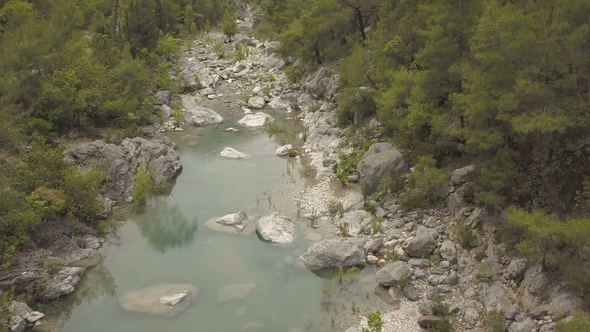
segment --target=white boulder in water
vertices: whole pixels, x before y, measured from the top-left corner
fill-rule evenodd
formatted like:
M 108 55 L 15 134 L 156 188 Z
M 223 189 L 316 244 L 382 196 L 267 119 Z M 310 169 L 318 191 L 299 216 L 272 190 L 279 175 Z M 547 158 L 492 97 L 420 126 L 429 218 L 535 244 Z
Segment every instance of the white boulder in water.
M 154 286 L 127 293 L 119 299 L 119 303 L 126 311 L 146 313 L 155 316 L 170 318 L 182 313 L 188 306 L 192 299 L 196 297 L 199 291 L 195 286 L 188 284 L 168 284 L 162 285 Z
M 251 108 L 256 109 L 263 109 L 266 103 L 265 99 L 262 97 L 256 96 L 254 97 L 249 98 L 248 102 L 248 106 Z
M 225 147 L 223 151 L 220 154 L 221 157 L 229 159 L 242 159 L 247 157 L 246 155 L 230 147 Z
M 245 228 L 250 221 L 250 217 L 244 212 L 240 211 L 238 213 L 230 214 L 223 216 L 216 220 L 217 223 L 227 226 L 232 226 L 236 228 L 241 231 Z
M 244 126 L 249 127 L 260 127 L 264 126 L 269 122 L 273 122 L 274 118 L 268 114 L 262 112 L 258 112 L 255 114 L 249 114 L 243 117 L 238 123 Z
M 286 156 L 290 153 L 288 152 L 293 149 L 293 148 L 291 144 L 287 144 L 285 145 L 280 147 L 276 150 L 275 154 L 278 156 Z
M 292 221 L 285 215 L 281 213 L 276 212 L 263 217 L 258 220 L 256 224 L 256 230 L 258 233 L 265 241 L 276 244 L 289 244 L 294 241 L 296 233 L 295 227 Z
M 182 95 L 181 100 L 182 106 L 184 110 L 184 116 L 185 122 L 191 125 L 200 126 L 219 123 L 223 121 L 223 117 L 211 109 L 206 107 L 201 106 L 197 104 L 198 102 L 195 97 L 186 95 Z

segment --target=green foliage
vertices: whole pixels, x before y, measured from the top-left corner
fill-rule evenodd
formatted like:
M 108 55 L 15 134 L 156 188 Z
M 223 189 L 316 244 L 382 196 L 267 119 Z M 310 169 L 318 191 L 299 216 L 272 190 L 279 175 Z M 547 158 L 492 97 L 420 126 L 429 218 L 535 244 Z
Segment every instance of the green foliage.
M 151 53 L 158 47 L 159 32 L 158 31 L 156 11 L 156 4 L 155 0 L 141 0 L 143 1 L 132 0 L 125 14 L 125 32 L 127 40 L 129 41 L 131 54 L 135 57 L 141 56 L 142 54 Z
M 298 154 L 297 150 L 293 149 L 295 148 L 290 148 L 287 152 L 287 156 L 291 157 L 292 158 L 296 157 Z
M 164 192 L 168 189 L 168 183 L 158 182 L 154 175 L 153 171 L 149 169 L 147 165 L 143 162 L 135 173 L 134 186 L 132 190 L 133 203 L 134 209 L 139 209 L 145 205 L 148 201 L 150 199 Z
M 237 18 L 237 14 L 234 8 L 233 10 L 227 9 L 225 10 L 222 21 L 220 22 L 221 28 L 223 33 L 231 39 L 233 36 L 239 32 L 237 23 L 236 22 Z
M 336 172 L 336 178 L 344 185 L 348 184 L 349 180 L 349 176 L 353 174 L 357 171 L 357 165 L 360 159 L 360 155 L 349 155 L 341 153 L 339 155 L 339 162 L 336 167 L 335 174 Z
M 265 125 L 265 130 L 268 134 L 270 136 L 281 133 L 285 133 L 288 131 L 287 130 L 286 126 L 282 125 L 279 125 L 274 122 L 268 122 L 266 126 Z
M 482 322 L 484 327 L 490 332 L 503 332 L 507 329 L 507 324 L 504 311 L 500 310 L 501 311 L 493 311 L 485 315 L 484 316 Z
M 582 332 L 590 330 L 590 314 L 582 312 L 578 312 L 574 314 L 572 319 L 568 321 L 564 320 L 560 321 L 556 323 L 556 327 L 558 332 Z
M 443 297 L 439 295 L 436 295 L 433 301 L 432 308 L 432 312 L 434 316 L 446 317 L 451 315 L 448 304 L 445 303 Z
M 339 231 L 339 235 L 343 237 L 349 237 L 350 235 L 349 230 L 350 228 L 348 222 L 342 222 L 338 224 L 337 224 Z
M 458 237 L 461 243 L 464 248 L 469 249 L 473 248 L 477 245 L 478 239 L 476 232 L 472 230 L 470 225 L 465 220 L 461 220 L 456 222 L 456 229 Z
M 378 309 L 376 312 L 368 313 L 367 316 L 367 323 L 370 330 L 368 331 L 375 332 L 381 332 L 383 328 L 384 322 L 382 318 L 381 313 Z
M 344 213 L 343 203 L 337 200 L 334 200 L 328 203 L 328 212 L 330 216 L 338 218 L 342 217 Z
M 512 243 L 519 252 L 532 260 L 541 260 L 549 267 L 558 269 L 572 285 L 586 290 L 590 285 L 590 281 L 587 277 L 590 272 L 590 249 L 587 244 L 587 240 L 590 235 L 590 218 L 568 218 L 562 219 L 554 214 L 546 214 L 540 211 L 529 212 L 513 207 L 508 210 L 507 215 L 508 224 L 503 239 Z
M 452 323 L 447 320 L 444 321 L 439 323 L 434 326 L 428 328 L 427 331 L 434 332 L 454 332 L 455 330 L 452 324 Z
M 367 200 L 365 200 L 363 204 L 363 210 L 370 213 L 370 214 L 375 215 L 376 211 L 376 205 L 371 202 Z
M 237 43 L 235 47 L 236 55 L 235 54 L 237 62 L 238 61 L 245 60 L 249 54 L 248 48 L 247 46 L 243 46 L 241 43 Z
M 181 44 L 182 40 L 174 37 L 170 35 L 166 34 L 161 36 L 158 41 L 158 45 L 156 51 L 159 56 L 164 57 L 166 61 L 170 62 L 170 61 L 179 59 L 181 54 Z
M 398 176 L 394 178 L 390 176 L 385 176 L 387 177 L 383 177 L 379 183 L 377 190 L 377 196 L 384 197 L 391 195 L 397 195 L 402 192 L 405 187 L 405 176 Z
M 384 233 L 383 222 L 384 222 L 383 218 L 379 217 L 378 217 L 374 219 L 371 224 L 372 233 L 375 234 L 382 234 Z
M 400 205 L 405 209 L 410 210 L 433 205 L 445 197 L 445 191 L 449 178 L 446 171 L 435 167 L 435 160 L 430 156 L 420 156 L 414 171 L 408 178 L 408 184 L 409 188 L 407 192 L 400 197 Z

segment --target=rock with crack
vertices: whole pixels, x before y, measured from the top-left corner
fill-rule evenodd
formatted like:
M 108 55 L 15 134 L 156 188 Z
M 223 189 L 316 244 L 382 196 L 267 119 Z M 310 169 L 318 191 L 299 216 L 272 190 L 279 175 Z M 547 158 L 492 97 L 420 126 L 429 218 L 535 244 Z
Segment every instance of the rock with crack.
M 275 244 L 289 244 L 294 241 L 296 233 L 295 227 L 292 221 L 285 215 L 281 213 L 275 212 L 271 214 L 260 218 L 256 223 L 256 230 L 257 232 L 263 240 Z
M 27 323 L 25 319 L 19 315 L 15 315 L 10 317 L 8 324 L 11 332 L 22 332 L 26 329 Z
M 247 155 L 244 154 L 240 152 L 233 148 L 229 147 L 225 147 L 223 151 L 221 153 L 220 151 L 220 156 L 227 159 L 242 159 L 247 158 Z
M 216 220 L 217 223 L 227 226 L 231 226 L 236 228 L 237 230 L 242 231 L 247 225 L 251 220 L 249 216 L 243 211 L 238 212 L 233 214 L 229 214 L 221 217 Z
M 314 244 L 308 249 L 306 253 L 299 257 L 299 260 L 308 268 L 312 270 L 326 269 L 331 268 L 348 267 L 363 264 L 365 260 L 364 248 L 362 244 L 352 239 L 326 239 Z
M 263 97 L 255 96 L 248 99 L 248 107 L 252 108 L 253 109 L 263 109 L 266 103 L 265 99 Z
M 399 281 L 410 276 L 411 271 L 406 262 L 400 261 L 395 261 L 397 262 L 390 263 L 385 266 L 380 270 L 376 274 L 376 280 L 380 285 L 388 287 L 398 285 Z
M 128 293 L 119 299 L 119 303 L 125 310 L 133 312 L 138 312 L 166 318 L 174 317 L 183 312 L 197 295 L 199 291 L 195 286 L 188 284 L 167 284 L 163 285 L 153 286 Z
M 402 154 L 389 143 L 374 143 L 363 156 L 357 167 L 361 179 L 365 186 L 368 195 L 375 192 L 382 178 L 389 176 L 393 178 L 400 176 L 406 173 L 409 169 Z
M 261 112 L 257 112 L 256 114 L 248 114 L 238 121 L 239 124 L 244 126 L 247 127 L 260 127 L 264 126 L 268 123 L 270 122 L 274 122 L 274 118 L 271 116 L 265 113 Z
M 49 300 L 57 298 L 61 296 L 69 294 L 73 292 L 75 287 L 80 280 L 81 277 L 84 272 L 84 269 L 79 267 L 65 267 L 54 275 L 47 286 L 48 287 L 43 288 L 40 295 L 40 299 Z

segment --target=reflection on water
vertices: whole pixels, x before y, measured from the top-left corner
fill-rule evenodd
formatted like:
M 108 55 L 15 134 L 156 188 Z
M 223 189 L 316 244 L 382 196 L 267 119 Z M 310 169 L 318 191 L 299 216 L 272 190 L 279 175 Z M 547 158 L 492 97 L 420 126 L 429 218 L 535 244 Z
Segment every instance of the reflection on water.
M 271 139 L 260 129 L 241 128 L 237 133 L 224 131 L 229 127 L 237 127 L 236 122 L 242 115 L 242 111 L 208 104 L 222 114 L 224 122 L 216 126 L 189 128 L 184 132 L 171 134 L 178 146 L 184 168 L 169 196 L 155 202 L 142 213 L 134 216 L 121 227 L 113 243 L 105 248 L 104 259 L 99 265 L 88 270 L 76 293 L 66 299 L 51 318 L 59 318 L 63 331 L 112 332 L 202 331 L 207 332 L 243 331 L 247 327 L 265 325 L 265 331 L 287 331 L 294 328 L 312 331 L 341 330 L 351 316 L 351 307 L 377 309 L 376 303 L 382 303 L 373 293 L 376 284 L 372 266 L 354 273 L 336 272 L 327 280 L 295 265 L 295 261 L 312 243 L 305 235 L 310 232 L 309 221 L 298 218 L 294 196 L 304 187 L 304 180 L 299 176 L 301 167 L 297 160 L 275 157 L 274 152 L 279 145 L 275 138 Z M 242 210 L 255 219 L 272 210 L 284 212 L 295 222 L 298 234 L 292 246 L 281 247 L 262 242 L 254 234 L 240 235 L 217 232 L 201 226 L 211 218 Z M 192 284 L 200 290 L 196 300 L 189 305 L 184 313 L 173 319 L 163 319 L 139 313 L 125 312 L 117 302 L 124 294 L 144 288 L 163 284 Z M 256 285 L 250 292 L 233 301 L 218 303 L 222 290 L 245 284 Z M 251 156 L 245 160 L 225 160 L 218 153 L 227 145 Z M 278 122 L 298 126 L 297 121 L 286 121 L 287 113 L 273 113 Z
M 195 234 L 198 229 L 198 222 L 195 216 L 191 221 L 183 215 L 178 205 L 169 206 L 165 201 L 158 201 L 146 211 L 134 218 L 140 232 L 153 248 L 162 253 L 169 249 L 185 246 L 193 241 Z

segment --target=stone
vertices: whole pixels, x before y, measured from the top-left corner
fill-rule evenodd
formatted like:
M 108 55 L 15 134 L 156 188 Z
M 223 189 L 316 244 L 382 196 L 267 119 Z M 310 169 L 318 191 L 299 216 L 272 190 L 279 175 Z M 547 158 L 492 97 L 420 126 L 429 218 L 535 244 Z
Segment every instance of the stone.
M 162 114 L 164 118 L 171 118 L 174 114 L 174 112 L 172 108 L 171 108 L 167 105 L 161 105 L 158 109 Z
M 485 310 L 488 314 L 494 311 L 502 311 L 506 312 L 511 305 L 510 301 L 506 294 L 505 288 L 499 282 L 495 282 L 490 285 L 483 283 L 481 285 L 481 293 Z
M 239 124 L 248 127 L 260 127 L 264 126 L 269 122 L 273 122 L 274 118 L 271 116 L 265 113 L 261 112 L 257 112 L 256 114 L 248 114 L 238 121 Z
M 196 297 L 199 291 L 195 286 L 188 284 L 168 284 L 149 287 L 135 291 L 129 292 L 119 299 L 119 303 L 125 310 L 133 312 L 139 312 L 166 318 L 171 318 L 176 316 L 185 310 L 188 306 L 192 299 Z M 167 297 L 172 296 L 177 299 L 181 298 L 179 302 Z M 177 303 L 173 306 L 168 303 Z
M 457 261 L 458 256 L 456 247 L 454 242 L 448 240 L 443 242 L 440 248 L 440 251 L 442 258 L 447 260 L 452 263 L 456 263 Z
M 421 258 L 426 256 L 430 254 L 430 248 L 434 245 L 435 241 L 429 229 L 423 226 L 419 226 L 415 236 L 406 240 L 402 246 L 402 248 L 410 257 L 415 258 Z
M 232 127 L 228 127 L 230 128 L 225 129 L 225 131 L 232 132 L 238 132 L 241 130 Z
M 368 241 L 364 244 L 364 247 L 367 252 L 377 252 L 380 247 L 382 246 L 384 239 L 381 237 L 376 237 L 378 238 L 374 238 Z
M 171 95 L 171 91 L 158 91 L 154 96 L 154 104 L 155 106 L 168 105 L 170 104 Z
M 532 319 L 531 318 L 527 318 L 520 322 L 515 322 L 510 325 L 507 330 L 507 332 L 530 332 L 534 331 L 535 327 L 535 325 Z
M 520 314 L 520 308 L 518 304 L 515 304 L 508 307 L 505 312 L 505 318 L 508 320 L 514 320 L 517 315 Z
M 245 284 L 239 284 L 229 285 L 222 287 L 219 291 L 217 299 L 217 303 L 222 303 L 244 299 L 248 294 L 258 286 L 254 283 L 247 283 Z
M 290 150 L 294 148 L 292 146 L 291 144 L 287 144 L 280 147 L 275 151 L 275 155 L 280 156 L 286 156 L 288 155 Z
M 182 95 L 181 98 L 182 102 L 182 106 L 184 110 L 184 119 L 186 123 L 190 125 L 201 126 L 219 123 L 223 121 L 223 117 L 222 117 L 216 112 L 209 108 L 198 105 L 196 99 L 192 96 Z
M 266 102 L 264 98 L 259 96 L 252 96 L 254 97 L 250 97 L 248 101 L 248 107 L 252 108 L 253 109 L 261 109 L 265 107 Z
M 251 220 L 249 216 L 243 211 L 238 212 L 233 214 L 229 214 L 221 217 L 216 220 L 217 223 L 227 226 L 231 226 L 236 228 L 237 230 L 242 231 L 247 225 Z
M 27 324 L 24 318 L 19 315 L 15 315 L 10 317 L 8 324 L 10 328 L 10 331 L 15 332 L 23 332 L 25 329 Z
M 225 147 L 223 151 L 221 153 L 220 151 L 220 156 L 224 158 L 231 159 L 243 159 L 248 157 L 244 154 L 233 148 L 229 147 Z
M 299 260 L 307 267 L 312 270 L 345 267 L 353 266 L 363 264 L 365 261 L 364 247 L 357 242 L 350 239 L 328 239 L 316 243 L 309 247 L 306 253 L 299 257 Z
M 263 332 L 265 329 L 265 325 L 261 323 L 257 322 L 249 322 L 245 324 L 244 328 L 244 332 Z
M 444 322 L 445 322 L 445 318 L 437 316 L 427 315 L 429 316 L 422 316 L 418 318 L 418 323 L 421 327 L 426 328 L 432 328 Z
M 374 294 L 378 296 L 382 301 L 390 305 L 392 305 L 396 303 L 397 302 L 394 296 L 391 295 L 387 288 L 380 285 L 377 285 L 374 289 Z
M 413 301 L 418 301 L 420 297 L 418 290 L 411 284 L 406 284 L 402 289 L 402 293 L 408 300 Z
M 308 233 L 306 236 L 307 239 L 314 242 L 318 242 L 322 240 L 322 236 L 320 234 L 311 232 L 313 233 Z
M 292 102 L 288 99 L 287 99 L 282 96 L 280 96 L 273 98 L 267 105 L 273 109 L 290 109 L 293 107 Z
M 367 263 L 372 264 L 377 264 L 379 260 L 376 256 L 372 255 L 368 255 L 366 259 L 367 261 Z
M 512 259 L 506 270 L 507 277 L 514 280 L 518 282 L 521 281 L 524 276 L 526 270 L 528 265 L 528 260 L 525 258 L 514 258 L 516 259 Z
M 427 279 L 429 284 L 436 286 L 444 282 L 447 277 L 446 275 L 440 275 L 430 274 Z
M 32 324 L 38 321 L 44 317 L 45 317 L 45 314 L 38 311 L 31 311 L 26 318 L 27 321 Z
M 275 53 L 274 53 L 269 57 L 267 57 L 265 61 L 264 66 L 267 70 L 275 69 L 279 69 L 283 67 L 285 64 L 285 60 L 281 59 L 279 55 Z
M 49 300 L 57 298 L 61 296 L 69 294 L 73 292 L 75 286 L 79 282 L 81 277 L 84 272 L 84 269 L 79 267 L 65 267 L 54 275 L 46 287 L 41 290 L 40 298 L 45 300 Z
M 443 282 L 443 284 L 450 285 L 448 286 L 453 286 L 457 284 L 458 280 L 458 276 L 456 272 L 455 271 L 451 271 L 449 275 L 447 276 Z
M 25 317 L 31 312 L 33 311 L 28 305 L 22 302 L 12 300 L 8 308 L 11 314 L 20 316 Z
M 330 75 L 327 69 L 322 67 L 317 71 L 308 77 L 303 86 L 303 90 L 307 92 L 317 99 L 331 99 L 336 94 L 338 90 L 339 75 Z
M 426 268 L 430 266 L 430 262 L 428 259 L 412 258 L 408 260 L 408 262 L 409 266 L 413 268 Z
M 411 274 L 411 271 L 406 263 L 401 261 L 395 261 L 397 262 L 390 263 L 385 266 L 380 270 L 376 274 L 376 280 L 380 285 L 387 286 L 395 286 L 402 278 L 407 277 Z
M 164 296 L 159 298 L 160 303 L 165 304 L 170 306 L 174 306 L 181 302 L 185 299 L 188 294 L 188 292 L 181 292 L 183 293 L 179 293 L 171 295 Z
M 545 325 L 544 325 L 540 327 L 539 332 L 555 332 L 557 331 L 555 323 L 550 323 Z
M 340 224 L 348 223 L 348 233 L 351 235 L 355 235 L 362 234 L 364 229 L 368 230 L 373 220 L 373 216 L 369 212 L 362 210 L 356 210 L 354 211 L 346 212 L 339 221 Z
M 475 176 L 475 168 L 473 165 L 469 165 L 462 168 L 457 169 L 451 173 L 451 180 L 452 184 L 457 185 L 461 185 L 472 180 Z
M 263 240 L 275 244 L 289 244 L 294 241 L 296 233 L 295 227 L 293 223 L 285 214 L 274 212 L 271 214 L 260 218 L 256 223 L 256 230 L 257 232 Z
M 366 193 L 369 195 L 375 192 L 382 178 L 387 176 L 396 177 L 405 174 L 409 169 L 401 153 L 394 148 L 392 144 L 388 143 L 375 143 L 366 152 L 357 166 L 360 178 L 365 186 Z

